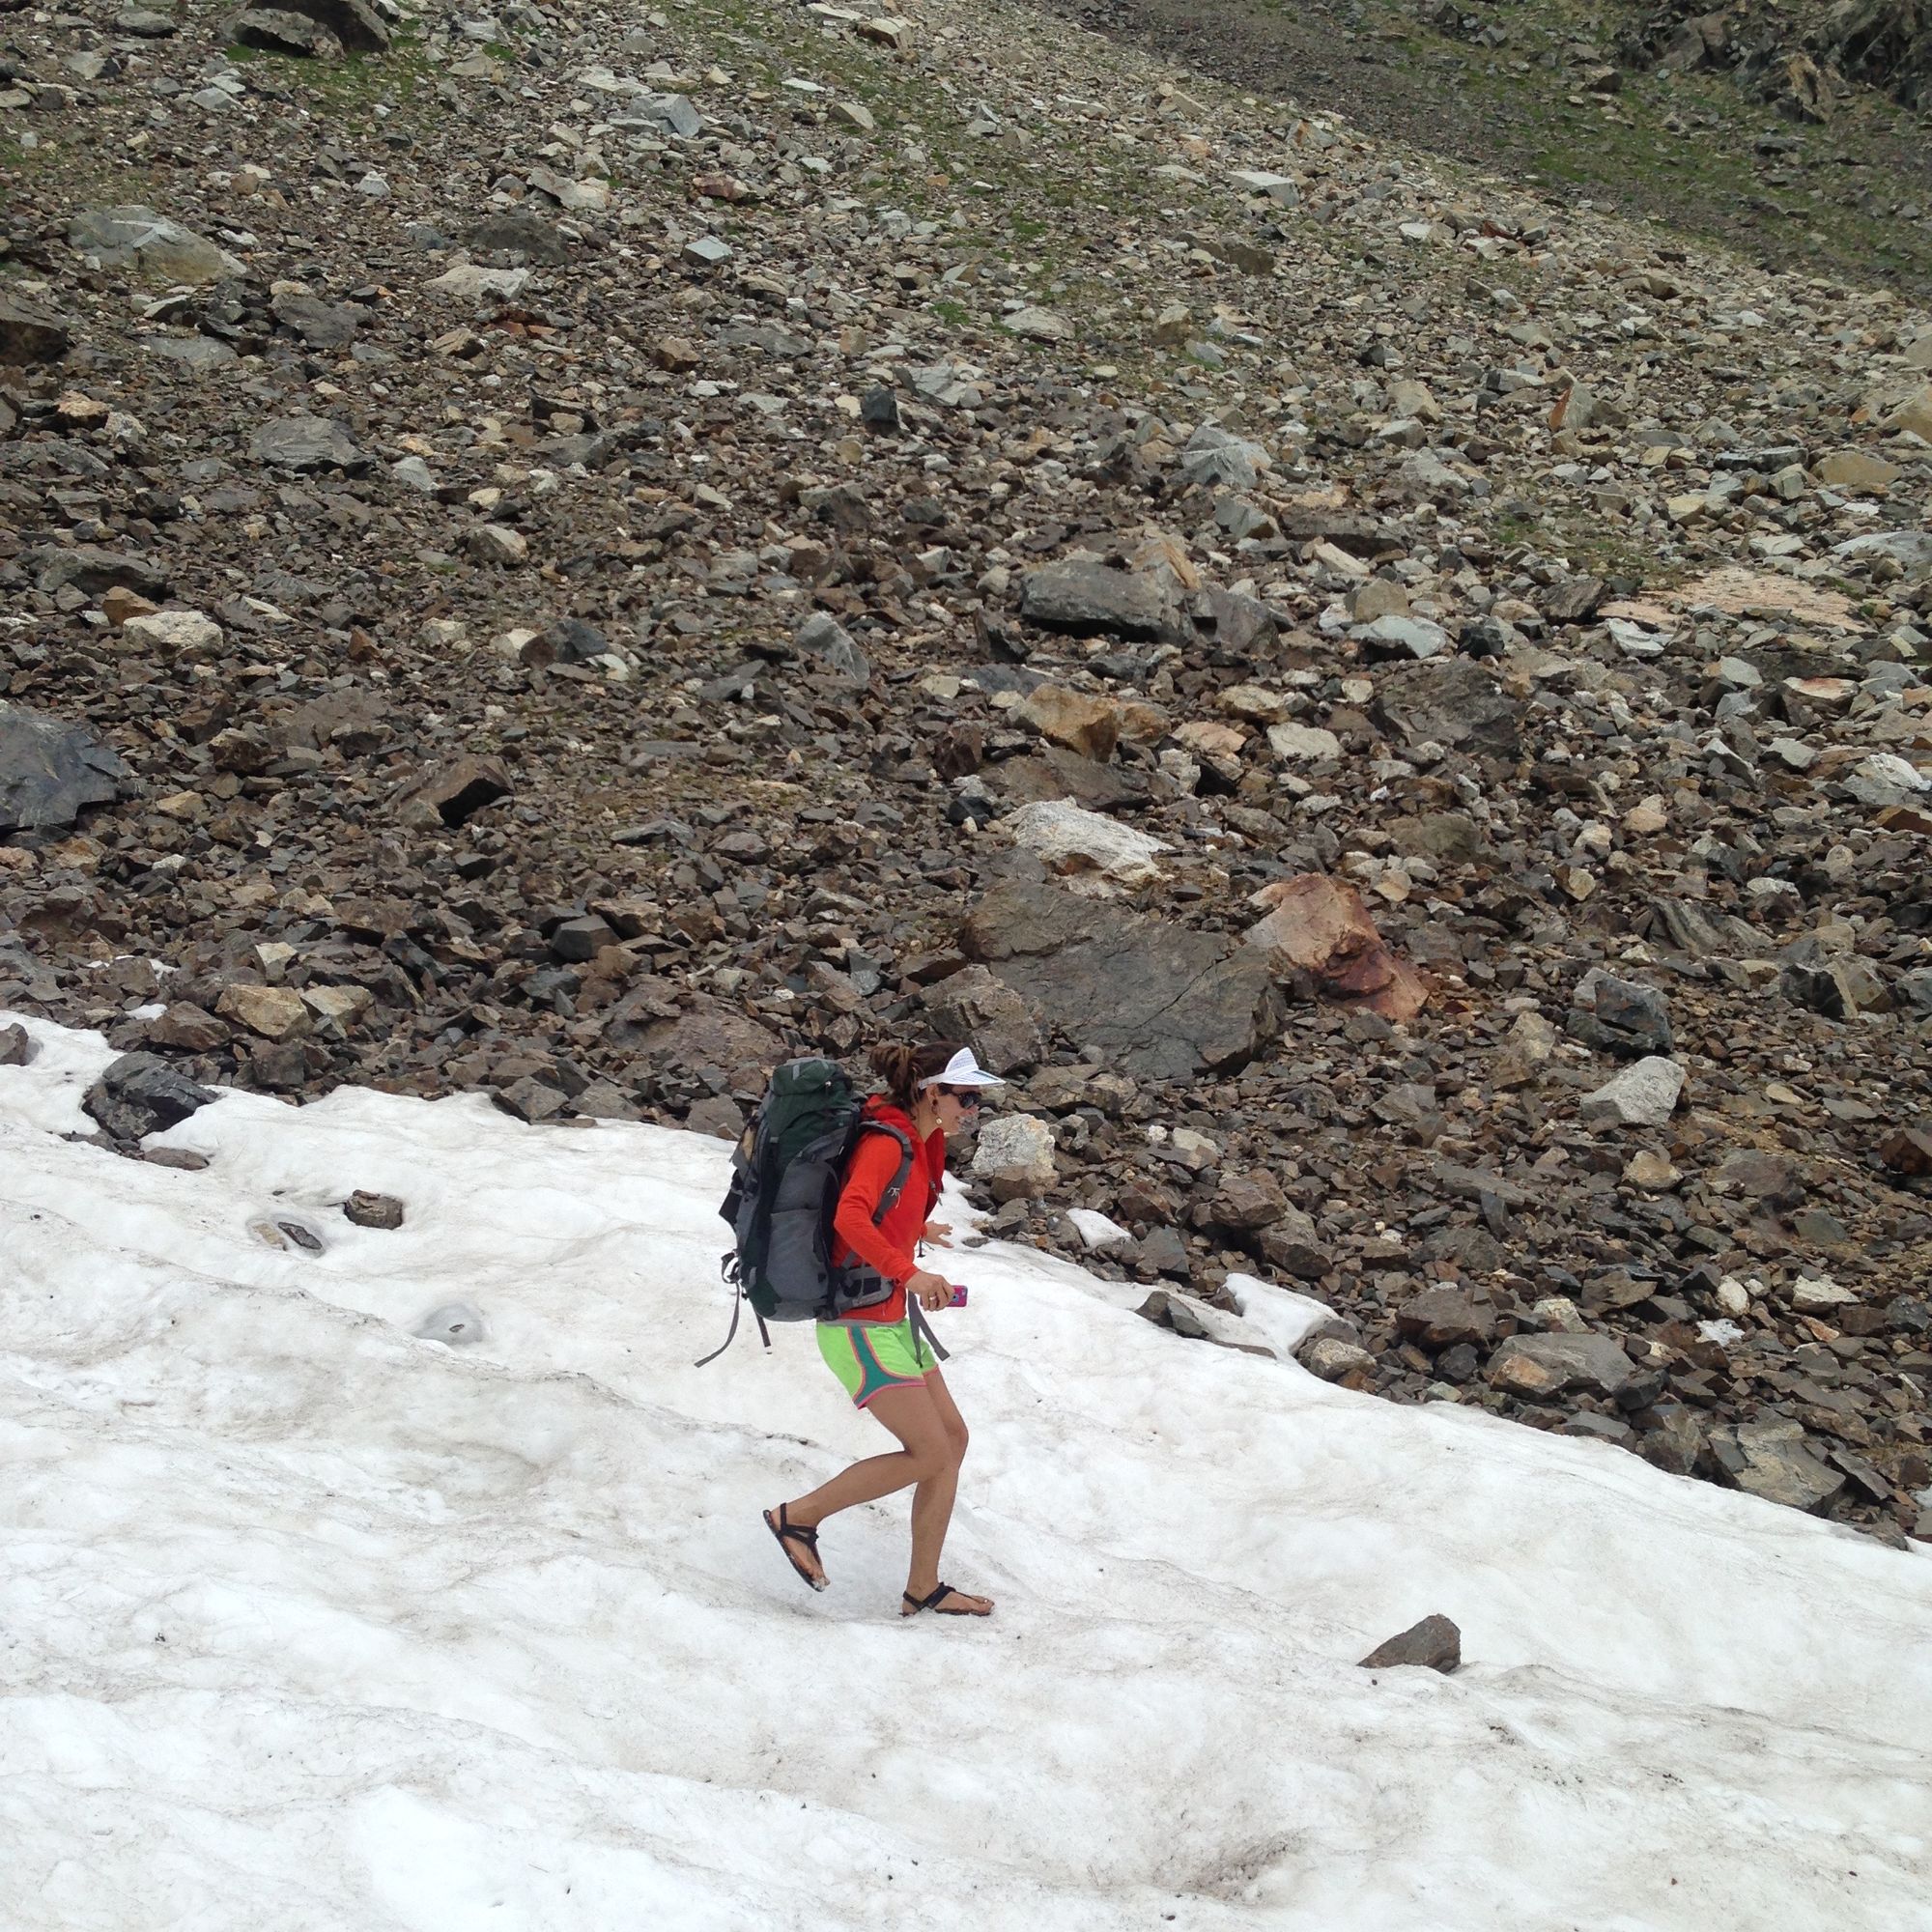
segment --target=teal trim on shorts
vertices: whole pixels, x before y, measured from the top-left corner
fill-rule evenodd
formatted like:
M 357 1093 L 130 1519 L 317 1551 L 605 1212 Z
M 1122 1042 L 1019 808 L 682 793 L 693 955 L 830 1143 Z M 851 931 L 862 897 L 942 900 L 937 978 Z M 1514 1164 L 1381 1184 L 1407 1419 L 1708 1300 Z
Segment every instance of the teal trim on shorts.
M 858 1407 L 865 1408 L 876 1395 L 888 1389 L 923 1385 L 923 1377 L 938 1367 L 936 1359 L 922 1338 L 915 1335 L 909 1319 L 899 1323 L 877 1324 L 853 1321 L 817 1323 L 817 1335 L 821 1355 Z

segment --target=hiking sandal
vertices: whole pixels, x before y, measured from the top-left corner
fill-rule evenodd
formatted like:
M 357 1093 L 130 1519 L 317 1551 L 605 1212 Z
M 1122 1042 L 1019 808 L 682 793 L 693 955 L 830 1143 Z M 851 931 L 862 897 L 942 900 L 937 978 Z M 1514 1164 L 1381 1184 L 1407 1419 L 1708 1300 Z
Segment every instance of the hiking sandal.
M 796 1574 L 814 1591 L 824 1591 L 830 1581 L 821 1571 L 815 1577 L 790 1547 L 795 1540 L 817 1556 L 817 1529 L 788 1524 L 785 1505 L 780 1505 L 776 1513 L 769 1510 L 763 1513 L 763 1518 Z
M 902 1594 L 902 1602 L 910 1607 L 902 1611 L 902 1616 L 909 1617 L 928 1609 L 939 1615 L 955 1616 L 985 1617 L 991 1614 L 990 1606 L 983 1610 L 943 1607 L 946 1598 L 955 1595 L 962 1597 L 969 1595 L 943 1581 L 932 1593 L 923 1599 L 915 1598 L 908 1592 Z

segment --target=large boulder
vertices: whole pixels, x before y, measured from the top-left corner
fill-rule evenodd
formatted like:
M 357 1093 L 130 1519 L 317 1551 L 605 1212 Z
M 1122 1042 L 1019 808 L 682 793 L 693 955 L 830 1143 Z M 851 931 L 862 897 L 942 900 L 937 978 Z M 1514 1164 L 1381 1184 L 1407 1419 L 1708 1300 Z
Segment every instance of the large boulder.
M 1724 1482 L 1759 1498 L 1820 1514 L 1845 1491 L 1845 1477 L 1810 1453 L 1804 1429 L 1793 1420 L 1772 1420 L 1718 1429 L 1711 1434 L 1710 1450 Z
M 71 825 L 84 808 L 115 802 L 128 771 L 117 753 L 99 743 L 88 729 L 56 718 L 0 703 L 0 836 L 18 831 L 57 831 Z
M 1522 705 L 1504 691 L 1494 677 L 1468 657 L 1451 657 L 1405 665 L 1378 673 L 1374 711 L 1377 721 L 1406 746 L 1432 744 L 1510 758 L 1520 753 Z
M 1659 990 L 1639 982 L 1624 980 L 1595 967 L 1578 982 L 1565 1028 L 1571 1036 L 1595 1048 L 1629 1057 L 1669 1053 L 1673 1042 L 1666 1003 Z
M 68 243 L 89 266 L 111 270 L 124 269 L 160 282 L 199 286 L 246 272 L 243 264 L 204 237 L 144 205 L 131 204 L 83 211 L 69 224 Z
M 32 366 L 58 360 L 67 354 L 72 340 L 69 323 L 38 303 L 0 290 L 0 365 Z
M 1156 856 L 1171 849 L 1165 842 L 1111 817 L 1084 810 L 1067 799 L 1025 805 L 1000 822 L 1017 844 L 1036 853 L 1054 871 L 1072 874 L 1089 873 L 1128 887 L 1149 884 L 1164 876 Z
M 193 1082 L 162 1058 L 152 1053 L 135 1052 L 123 1055 L 109 1064 L 83 1098 L 83 1108 L 115 1139 L 129 1143 L 175 1125 L 216 1097 L 215 1093 Z
M 1487 1378 L 1498 1391 L 1533 1401 L 1552 1400 L 1574 1390 L 1612 1398 L 1633 1377 L 1635 1369 L 1620 1344 L 1611 1337 L 1593 1333 L 1552 1333 L 1513 1336 L 1499 1347 L 1488 1365 Z
M 1068 561 L 1045 565 L 1029 572 L 1022 582 L 1021 613 L 1029 621 L 1045 627 L 1085 633 L 1105 632 L 1131 638 L 1151 638 L 1159 635 L 1169 616 L 1161 585 L 1151 577 L 1113 569 L 1096 562 Z
M 975 1178 L 985 1181 L 996 1200 L 1004 1202 L 1042 1195 L 1052 1187 L 1056 1177 L 1054 1131 L 1050 1123 L 1031 1115 L 1011 1114 L 991 1118 L 980 1127 L 970 1169 Z
M 931 1029 L 938 1037 L 970 1039 L 981 1064 L 1002 1074 L 1027 1069 L 1037 1063 L 1041 1049 L 1040 1032 L 1025 1000 L 983 966 L 971 965 L 925 988 L 922 997 L 928 1010 Z
M 1106 901 L 1084 898 L 1042 882 L 1009 880 L 994 887 L 970 913 L 961 930 L 962 949 L 1029 1001 L 1044 1019 L 1078 1045 L 1094 1047 L 1125 1071 L 1146 1079 L 1185 1079 L 1207 1068 L 1233 1068 L 1246 1064 L 1280 1029 L 1282 1009 L 1264 958 L 1257 950 L 1229 947 L 1225 938 L 1129 912 Z

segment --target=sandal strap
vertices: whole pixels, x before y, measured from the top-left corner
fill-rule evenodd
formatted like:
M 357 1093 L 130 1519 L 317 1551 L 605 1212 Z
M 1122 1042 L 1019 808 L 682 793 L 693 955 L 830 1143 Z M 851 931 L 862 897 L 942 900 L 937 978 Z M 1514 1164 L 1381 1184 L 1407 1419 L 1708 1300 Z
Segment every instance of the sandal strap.
M 786 1506 L 781 1505 L 778 1513 L 779 1519 L 776 1534 L 782 1540 L 786 1538 L 796 1538 L 815 1552 L 818 1539 L 818 1532 L 816 1528 L 789 1524 L 786 1515 Z

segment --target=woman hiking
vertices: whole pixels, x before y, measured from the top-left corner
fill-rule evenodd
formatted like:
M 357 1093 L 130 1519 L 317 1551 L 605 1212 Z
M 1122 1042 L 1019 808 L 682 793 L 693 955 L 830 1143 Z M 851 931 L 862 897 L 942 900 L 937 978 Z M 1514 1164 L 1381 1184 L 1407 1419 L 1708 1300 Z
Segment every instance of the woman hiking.
M 835 1263 L 855 1262 L 875 1270 L 895 1286 L 890 1299 L 816 1326 L 821 1353 L 857 1406 L 869 1412 L 897 1439 L 900 1449 L 862 1460 L 812 1492 L 764 1513 L 766 1521 L 798 1575 L 816 1591 L 829 1581 L 816 1550 L 818 1526 L 833 1514 L 913 1486 L 910 1570 L 900 1614 L 990 1615 L 992 1600 L 966 1594 L 940 1580 L 939 1565 L 969 1435 L 929 1347 L 918 1332 L 908 1297 L 927 1311 L 948 1305 L 953 1286 L 917 1264 L 919 1240 L 950 1232 L 928 1218 L 940 1197 L 948 1139 L 976 1120 L 981 1089 L 1005 1083 L 979 1066 L 969 1047 L 946 1040 L 919 1047 L 892 1042 L 873 1049 L 869 1062 L 888 1091 L 867 1100 L 864 1118 L 906 1134 L 914 1150 L 913 1167 L 897 1201 L 876 1226 L 872 1217 L 902 1158 L 899 1144 L 890 1133 L 862 1133 L 841 1186 L 835 1216 Z

